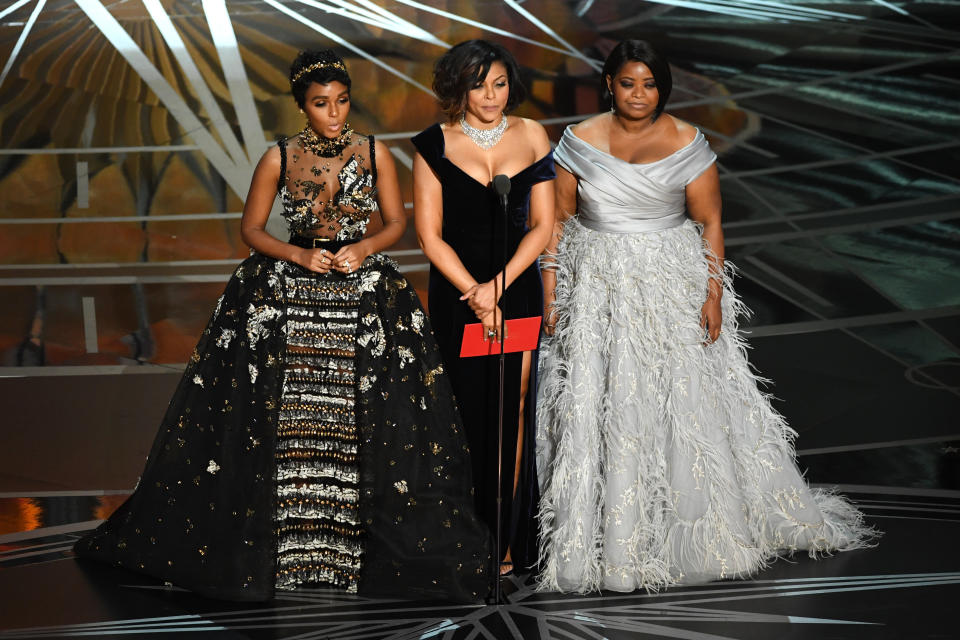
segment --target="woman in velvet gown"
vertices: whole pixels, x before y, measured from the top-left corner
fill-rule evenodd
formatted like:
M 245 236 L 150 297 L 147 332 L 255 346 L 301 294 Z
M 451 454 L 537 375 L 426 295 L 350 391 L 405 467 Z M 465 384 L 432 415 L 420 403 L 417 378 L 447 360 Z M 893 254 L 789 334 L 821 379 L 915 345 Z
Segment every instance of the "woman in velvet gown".
M 440 355 L 418 297 L 392 260 L 378 252 L 398 239 L 405 225 L 396 173 L 387 147 L 348 128 L 350 78 L 340 57 L 330 50 L 301 53 L 290 70 L 293 95 L 308 117 L 307 128 L 268 151 L 256 169 L 244 212 L 242 236 L 255 249 L 232 276 L 173 396 L 135 492 L 106 522 L 76 543 L 76 554 L 144 573 L 214 598 L 256 600 L 303 586 L 326 586 L 358 593 L 479 601 L 488 591 L 489 533 L 474 512 L 467 446 Z M 287 243 L 272 237 L 263 228 L 278 192 L 291 235 Z M 384 229 L 364 237 L 368 220 L 379 210 Z
M 428 305 L 433 326 L 464 422 L 471 452 L 476 502 L 481 517 L 495 530 L 497 524 L 499 367 L 498 357 L 459 358 L 465 324 L 481 322 L 487 334 L 495 336 L 500 324 L 496 307 L 509 319 L 542 315 L 542 290 L 536 260 L 547 243 L 553 224 L 552 199 L 553 159 L 544 129 L 537 123 L 505 114 L 523 98 L 515 61 L 503 48 L 483 41 L 469 41 L 453 47 L 435 66 L 434 88 L 450 121 L 433 125 L 412 139 L 418 151 L 414 164 L 416 226 L 422 248 L 431 262 Z M 537 490 L 534 449 L 535 352 L 507 354 L 505 378 L 501 486 L 501 556 L 504 573 L 512 564 L 527 569 L 536 562 L 536 522 Z M 506 224 L 491 185 L 494 174 L 511 177 Z M 506 292 L 499 296 L 499 281 L 494 283 L 506 263 Z

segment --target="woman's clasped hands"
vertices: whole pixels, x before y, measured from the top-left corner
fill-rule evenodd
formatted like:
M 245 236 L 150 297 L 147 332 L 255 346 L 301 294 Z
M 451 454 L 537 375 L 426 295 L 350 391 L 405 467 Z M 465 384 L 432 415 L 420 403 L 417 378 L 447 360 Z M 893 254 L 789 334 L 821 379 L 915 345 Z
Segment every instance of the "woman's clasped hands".
M 496 339 L 500 331 L 500 311 L 497 305 L 501 294 L 499 281 L 495 279 L 481 284 L 476 284 L 471 287 L 460 297 L 461 302 L 465 300 L 483 326 L 483 340 Z
M 331 251 L 322 247 L 302 249 L 295 260 L 298 264 L 309 270 L 322 274 L 336 271 L 346 274 L 350 274 L 361 266 L 370 253 L 363 241 L 346 245 L 340 248 L 335 254 Z

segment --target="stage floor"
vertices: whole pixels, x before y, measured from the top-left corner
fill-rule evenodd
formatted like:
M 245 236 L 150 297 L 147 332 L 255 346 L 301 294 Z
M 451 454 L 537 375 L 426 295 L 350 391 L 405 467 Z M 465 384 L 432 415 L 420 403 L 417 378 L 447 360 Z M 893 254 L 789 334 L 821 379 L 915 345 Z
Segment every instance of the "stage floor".
M 957 638 L 959 632 L 953 611 L 960 600 L 960 491 L 890 489 L 851 494 L 884 534 L 878 547 L 814 561 L 805 556 L 779 560 L 749 580 L 733 580 L 666 590 L 660 593 L 604 593 L 584 596 L 534 592 L 528 580 L 510 576 L 502 583 L 510 603 L 502 606 L 456 606 L 440 603 L 369 599 L 321 590 L 286 593 L 268 604 L 228 603 L 205 599 L 123 570 L 78 562 L 68 550 L 85 525 L 69 525 L 3 537 L 0 558 L 0 598 L 4 639 L 95 637 L 163 638 L 174 632 L 178 637 L 307 640 L 336 639 L 421 638 L 454 639 L 483 638 L 617 640 L 644 638 L 733 639 L 844 639 Z

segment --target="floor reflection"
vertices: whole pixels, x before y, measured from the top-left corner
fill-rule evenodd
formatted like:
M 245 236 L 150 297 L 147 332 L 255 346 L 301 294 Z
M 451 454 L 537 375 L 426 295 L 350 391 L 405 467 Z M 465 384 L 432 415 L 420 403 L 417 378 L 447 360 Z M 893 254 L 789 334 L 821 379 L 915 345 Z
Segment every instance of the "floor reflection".
M 99 495 L 98 496 L 74 495 L 39 497 L 0 497 L 0 535 L 34 530 L 49 527 L 105 519 L 122 504 L 129 494 Z

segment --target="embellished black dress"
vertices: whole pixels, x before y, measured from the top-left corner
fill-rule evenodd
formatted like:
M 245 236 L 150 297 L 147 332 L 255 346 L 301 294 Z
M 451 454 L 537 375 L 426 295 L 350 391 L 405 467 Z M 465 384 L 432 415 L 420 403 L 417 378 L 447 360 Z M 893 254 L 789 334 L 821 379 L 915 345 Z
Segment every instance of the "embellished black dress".
M 494 190 L 478 182 L 446 158 L 443 131 L 437 123 L 412 138 L 417 150 L 436 174 L 442 186 L 443 224 L 442 239 L 454 249 L 464 266 L 478 282 L 489 281 L 505 265 L 504 237 L 506 233 L 507 259 L 514 254 L 527 229 L 531 188 L 537 183 L 556 178 L 552 152 L 512 176 L 508 204 L 509 220 L 505 227 Z M 499 413 L 499 357 L 459 358 L 464 326 L 479 322 L 467 303 L 460 300 L 461 292 L 431 265 L 428 304 L 432 324 L 454 391 L 470 445 L 477 509 L 492 531 L 496 529 L 497 467 L 497 429 Z M 505 376 L 503 450 L 501 477 L 502 518 L 501 522 L 502 554 L 511 549 L 511 558 L 517 567 L 531 567 L 537 560 L 536 519 L 538 489 L 534 451 L 537 360 L 534 352 L 529 389 L 525 402 L 525 426 L 519 483 L 514 496 L 513 488 L 520 407 L 520 384 L 522 353 L 507 354 Z M 543 315 L 543 291 L 536 262 L 516 278 L 501 298 L 500 305 L 508 319 Z
M 253 253 L 232 276 L 173 396 L 135 492 L 106 522 L 76 543 L 75 553 L 147 574 L 211 597 L 244 600 L 268 599 L 276 590 L 323 584 L 363 594 L 479 601 L 488 592 L 489 532 L 475 514 L 468 449 L 441 357 L 416 293 L 389 258 L 374 253 L 352 274 L 317 274 L 292 263 Z M 348 144 L 332 157 L 321 157 L 303 147 L 299 137 L 280 142 L 282 165 L 279 193 L 293 238 L 332 250 L 360 239 L 377 204 L 373 138 L 352 134 Z

